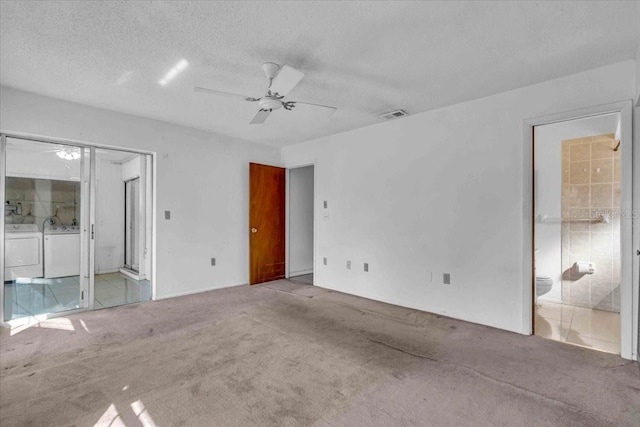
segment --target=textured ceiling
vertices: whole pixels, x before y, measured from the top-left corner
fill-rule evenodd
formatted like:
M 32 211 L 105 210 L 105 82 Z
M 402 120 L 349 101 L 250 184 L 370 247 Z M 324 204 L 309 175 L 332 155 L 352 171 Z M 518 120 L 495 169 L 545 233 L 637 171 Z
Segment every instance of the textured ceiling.
M 373 124 L 380 114 L 400 107 L 412 114 L 624 60 L 634 58 L 640 35 L 640 2 L 218 2 L 157 2 L 143 1 L 66 2 L 2 1 L 0 8 L 0 84 L 63 99 L 171 122 L 278 147 Z M 293 112 L 278 110 L 262 125 L 249 125 L 257 105 L 239 99 L 195 93 L 192 87 L 197 86 L 261 97 L 268 83 L 259 65 L 266 61 L 287 64 L 307 74 L 300 84 L 290 93 L 288 99 L 336 106 L 339 110 L 329 117 L 321 110 L 300 106 Z M 184 57 L 190 65 L 165 87 L 157 84 L 167 71 Z

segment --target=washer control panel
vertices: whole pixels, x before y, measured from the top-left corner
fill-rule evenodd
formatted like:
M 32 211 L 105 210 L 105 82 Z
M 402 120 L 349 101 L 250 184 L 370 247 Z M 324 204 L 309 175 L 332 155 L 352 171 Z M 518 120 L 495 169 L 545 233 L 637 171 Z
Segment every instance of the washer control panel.
M 68 225 L 70 226 L 60 225 L 50 225 L 45 228 L 45 234 L 80 234 L 80 226 L 74 226 Z

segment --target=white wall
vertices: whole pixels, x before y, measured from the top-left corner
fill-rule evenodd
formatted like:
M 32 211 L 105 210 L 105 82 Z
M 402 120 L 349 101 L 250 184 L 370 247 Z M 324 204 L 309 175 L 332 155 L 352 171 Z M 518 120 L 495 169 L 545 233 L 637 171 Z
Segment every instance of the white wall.
M 135 178 L 141 177 L 141 163 L 142 159 L 141 156 L 135 156 L 127 161 L 122 163 L 121 170 L 121 181 L 123 182 L 131 180 Z
M 24 141 L 17 139 L 7 138 L 6 169 L 6 176 L 61 180 L 67 180 L 80 181 L 80 170 L 81 160 L 66 160 L 59 157 L 56 153 L 56 145 L 45 144 L 29 141 Z
M 524 298 L 531 283 L 523 283 L 523 254 L 526 219 L 531 214 L 524 209 L 524 123 L 526 119 L 634 98 L 635 92 L 635 61 L 626 61 L 586 72 L 392 121 L 287 147 L 281 151 L 284 166 L 315 162 L 316 196 L 316 283 L 328 288 L 523 333 L 530 333 L 524 319 Z M 451 273 L 451 285 L 442 284 L 442 273 Z M 344 266 L 345 260 L 352 260 L 354 268 L 348 271 Z M 362 272 L 362 262 L 370 263 L 370 273 Z M 321 205 L 322 199 L 330 203 L 325 216 Z M 322 266 L 322 257 L 328 257 L 328 266 Z
M 96 224 L 95 255 L 95 265 L 96 273 L 99 274 L 116 271 L 123 265 L 124 253 L 124 186 L 122 178 L 122 167 L 119 163 L 106 159 L 100 159 L 98 152 L 96 162 L 96 211 L 95 218 Z
M 119 148 L 131 148 L 155 152 L 156 178 L 157 227 L 156 231 L 157 297 L 162 298 L 248 282 L 248 162 L 279 165 L 279 149 L 246 142 L 180 126 L 41 96 L 1 86 L 0 107 L 0 129 L 5 132 L 24 132 L 51 137 L 82 141 Z M 164 210 L 171 210 L 171 221 L 164 220 Z M 210 258 L 216 256 L 216 267 L 210 267 Z
M 535 153 L 534 157 L 535 161 L 534 169 L 535 177 L 535 247 L 539 250 L 536 256 L 536 276 L 551 277 L 555 284 L 550 292 L 540 297 L 540 299 L 558 302 L 562 302 L 562 258 L 561 249 L 562 245 L 561 222 L 541 223 L 538 217 L 545 216 L 552 218 L 561 218 L 561 204 L 562 182 L 561 154 L 562 140 L 572 139 L 607 134 L 614 134 L 618 128 L 620 115 L 616 113 L 607 115 L 534 127 Z
M 314 166 L 308 166 L 289 170 L 289 268 L 290 276 L 302 275 L 313 272 L 313 224 L 314 202 Z
M 636 51 L 636 101 L 633 115 L 634 143 L 634 165 L 640 164 L 640 42 Z M 637 356 L 640 355 L 640 292 L 636 292 L 632 297 L 636 303 L 633 314 L 638 320 L 638 324 L 635 325 L 636 334 L 636 341 L 634 347 Z M 640 212 L 640 173 L 634 173 L 634 182 L 633 207 L 636 212 Z M 635 250 L 640 250 L 640 226 L 637 220 L 634 226 L 635 239 L 632 243 Z M 636 259 L 636 263 L 633 272 L 633 280 L 640 289 L 640 260 Z
M 640 107 L 640 43 L 639 43 L 637 48 L 636 55 L 636 101 L 635 105 L 639 107 Z

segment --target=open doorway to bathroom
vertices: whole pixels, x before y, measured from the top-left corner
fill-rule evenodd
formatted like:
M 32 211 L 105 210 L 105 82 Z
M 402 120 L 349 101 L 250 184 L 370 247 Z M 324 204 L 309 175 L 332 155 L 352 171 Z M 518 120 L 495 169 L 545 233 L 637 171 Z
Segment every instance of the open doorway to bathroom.
M 314 165 L 288 169 L 287 199 L 288 203 L 287 215 L 288 233 L 287 270 L 289 279 L 294 281 L 314 285 L 314 279 L 314 173 Z
M 626 154 L 620 144 L 621 113 L 612 113 L 534 127 L 534 269 L 535 273 L 534 300 L 534 333 L 539 336 L 616 354 L 620 354 L 621 326 L 620 310 L 621 304 L 622 263 L 621 254 L 621 160 Z

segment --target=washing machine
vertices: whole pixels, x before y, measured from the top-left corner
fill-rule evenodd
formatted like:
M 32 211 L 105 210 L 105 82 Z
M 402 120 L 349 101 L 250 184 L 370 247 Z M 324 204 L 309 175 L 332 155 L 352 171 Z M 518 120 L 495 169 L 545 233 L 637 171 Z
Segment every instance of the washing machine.
M 42 240 L 42 234 L 39 230 L 37 224 L 5 224 L 5 280 L 9 281 L 21 278 L 35 278 L 43 276 Z
M 55 278 L 73 276 L 78 276 L 80 273 L 80 230 L 79 226 L 46 225 L 44 232 L 44 278 Z

